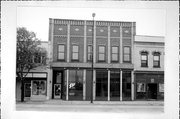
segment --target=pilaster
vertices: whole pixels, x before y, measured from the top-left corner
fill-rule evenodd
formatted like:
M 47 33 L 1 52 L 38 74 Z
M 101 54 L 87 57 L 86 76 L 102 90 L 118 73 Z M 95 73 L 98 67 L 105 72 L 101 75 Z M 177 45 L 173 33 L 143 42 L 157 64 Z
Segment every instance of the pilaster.
M 69 60 L 70 54 L 70 24 L 68 24 L 67 27 L 67 35 L 68 33 L 67 38 L 67 48 L 66 46 L 67 52 L 67 62 L 70 62 L 70 58 Z
M 120 70 L 120 101 L 122 101 L 122 70 Z
M 66 72 L 66 79 L 67 77 L 66 82 L 66 100 L 68 100 L 69 95 L 68 97 L 69 91 L 69 69 L 67 69 Z
M 108 70 L 108 101 L 110 101 L 110 70 Z

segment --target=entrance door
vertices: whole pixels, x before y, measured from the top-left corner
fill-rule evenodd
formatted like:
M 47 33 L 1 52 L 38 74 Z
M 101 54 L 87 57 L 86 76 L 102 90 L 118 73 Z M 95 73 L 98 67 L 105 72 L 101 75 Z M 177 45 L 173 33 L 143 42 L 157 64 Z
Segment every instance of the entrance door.
M 63 71 L 54 71 L 53 74 L 53 98 L 56 99 L 62 99 L 63 95 Z
M 151 83 L 153 84 L 148 84 L 148 99 L 157 99 L 157 84 L 155 83 Z
M 30 97 L 31 95 L 31 83 L 25 83 L 24 86 L 24 91 L 25 97 Z

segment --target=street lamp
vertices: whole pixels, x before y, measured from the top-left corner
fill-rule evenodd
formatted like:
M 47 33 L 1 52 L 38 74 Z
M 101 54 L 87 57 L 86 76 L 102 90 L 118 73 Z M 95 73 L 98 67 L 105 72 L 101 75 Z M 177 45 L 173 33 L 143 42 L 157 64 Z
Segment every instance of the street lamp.
M 93 76 L 94 78 L 93 69 L 94 69 L 93 62 L 94 64 L 93 60 L 94 59 L 93 56 L 94 49 L 93 51 L 94 46 L 93 48 L 94 44 L 94 21 L 95 13 L 92 14 L 93 19 L 93 23 L 92 34 L 92 53 L 91 54 L 92 58 L 91 56 L 92 60 L 91 58 L 92 62 L 92 75 L 91 88 L 91 103 L 93 103 Z

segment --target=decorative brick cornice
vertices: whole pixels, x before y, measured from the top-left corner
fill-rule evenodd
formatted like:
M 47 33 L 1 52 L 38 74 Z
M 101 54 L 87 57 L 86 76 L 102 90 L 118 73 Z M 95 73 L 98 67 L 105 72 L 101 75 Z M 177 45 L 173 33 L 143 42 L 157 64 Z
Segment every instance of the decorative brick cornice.
M 56 37 L 67 37 L 67 35 L 53 35 Z
M 64 19 L 50 19 L 51 21 L 54 20 L 54 24 L 63 24 L 78 25 L 84 25 L 85 23 L 85 21 L 86 21 L 86 25 L 93 25 L 93 21 L 91 20 L 87 20 L 88 21 L 85 20 L 78 20 Z M 112 21 L 94 21 L 96 22 L 96 26 L 118 26 L 127 27 L 131 27 L 136 25 L 135 22 L 126 22 Z
M 78 35 L 71 35 L 70 38 L 84 38 L 84 36 Z
M 64 24 L 77 25 L 84 25 L 84 21 L 82 20 L 70 20 L 66 19 L 68 20 L 64 19 L 55 19 L 54 22 L 54 24 Z

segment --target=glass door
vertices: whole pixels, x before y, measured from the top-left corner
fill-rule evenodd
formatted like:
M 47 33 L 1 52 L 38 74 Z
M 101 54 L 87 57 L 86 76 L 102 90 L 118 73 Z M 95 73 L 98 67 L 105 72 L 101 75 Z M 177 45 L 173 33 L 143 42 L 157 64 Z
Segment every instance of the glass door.
M 65 95 L 64 91 L 65 87 L 63 87 L 63 81 L 64 83 L 63 78 L 63 71 L 54 71 L 54 75 L 53 78 L 54 76 L 53 81 L 53 91 L 52 89 L 53 93 L 53 98 L 56 99 L 64 99 L 62 98 L 66 96 Z
M 61 84 L 54 84 L 54 98 L 61 98 Z
M 25 83 L 24 86 L 24 93 L 25 97 L 30 97 L 31 95 L 31 83 Z

